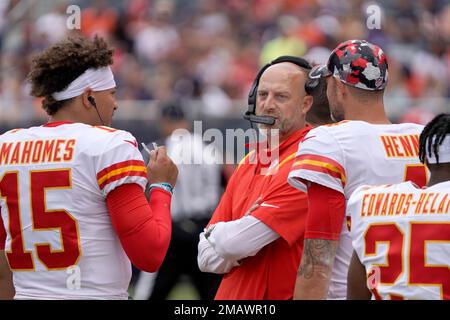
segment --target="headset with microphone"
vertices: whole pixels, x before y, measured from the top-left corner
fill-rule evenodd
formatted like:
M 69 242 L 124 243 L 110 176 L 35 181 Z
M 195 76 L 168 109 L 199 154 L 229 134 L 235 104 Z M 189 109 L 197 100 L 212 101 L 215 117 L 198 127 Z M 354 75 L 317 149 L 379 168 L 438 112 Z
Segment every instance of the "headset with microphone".
M 101 122 L 104 127 L 105 125 L 105 124 L 98 110 L 94 97 L 90 96 L 87 97 L 87 98 L 90 103 L 94 108 L 96 111 Z
M 269 125 L 273 125 L 275 122 L 275 118 L 270 116 L 256 115 L 256 104 L 258 87 L 260 79 L 263 73 L 271 66 L 279 63 L 288 62 L 295 64 L 300 67 L 309 70 L 313 69 L 312 68 L 311 64 L 306 60 L 302 58 L 293 56 L 281 56 L 263 66 L 258 73 L 253 83 L 250 91 L 248 97 L 248 109 L 243 115 L 244 119 L 248 120 L 252 123 L 257 123 Z M 308 77 L 308 78 L 305 84 L 305 90 L 307 94 L 311 94 L 311 92 L 318 86 L 318 81 L 314 81 L 317 79 L 312 79 Z

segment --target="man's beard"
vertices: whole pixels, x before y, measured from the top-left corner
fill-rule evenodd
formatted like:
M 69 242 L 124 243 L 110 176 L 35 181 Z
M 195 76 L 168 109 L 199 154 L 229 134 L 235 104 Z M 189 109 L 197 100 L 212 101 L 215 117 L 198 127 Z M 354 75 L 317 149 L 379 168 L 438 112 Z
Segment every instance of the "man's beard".
M 283 121 L 279 119 L 281 118 L 277 118 L 275 124 L 273 125 L 258 124 L 258 128 L 261 133 L 265 136 L 278 136 L 286 131 L 285 128 L 288 125 Z
M 274 124 L 270 125 L 259 123 L 257 123 L 257 126 L 259 130 L 263 130 L 267 131 L 274 128 L 278 128 L 279 124 L 279 116 L 276 114 L 270 113 L 272 114 L 258 114 L 258 116 L 269 117 L 273 117 L 275 121 Z
M 258 124 L 258 130 L 261 135 L 266 138 L 269 136 L 277 136 L 280 134 L 280 130 L 276 127 L 272 126 L 268 126 L 263 124 Z

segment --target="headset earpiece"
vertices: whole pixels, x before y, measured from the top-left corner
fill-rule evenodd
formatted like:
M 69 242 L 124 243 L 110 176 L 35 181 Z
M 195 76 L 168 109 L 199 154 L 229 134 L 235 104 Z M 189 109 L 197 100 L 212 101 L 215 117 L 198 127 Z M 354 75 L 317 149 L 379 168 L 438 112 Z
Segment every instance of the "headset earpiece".
M 106 125 L 105 124 L 100 114 L 95 101 L 94 97 L 90 96 L 87 97 L 88 100 L 95 109 L 100 120 L 102 124 L 102 125 Z
M 87 97 L 87 98 L 89 102 L 90 102 L 93 107 L 97 108 L 96 103 L 94 97 L 90 96 Z
M 309 95 L 311 95 L 315 88 L 319 85 L 320 79 L 311 79 L 308 75 L 308 77 L 305 83 L 305 92 Z

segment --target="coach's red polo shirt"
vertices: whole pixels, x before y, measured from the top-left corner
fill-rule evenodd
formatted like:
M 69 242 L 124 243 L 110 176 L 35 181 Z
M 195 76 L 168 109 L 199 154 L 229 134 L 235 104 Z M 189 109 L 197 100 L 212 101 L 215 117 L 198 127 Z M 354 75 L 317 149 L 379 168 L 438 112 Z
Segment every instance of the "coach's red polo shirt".
M 240 266 L 234 268 L 224 276 L 215 298 L 220 299 L 291 299 L 293 295 L 296 277 L 302 252 L 306 218 L 308 207 L 306 194 L 290 186 L 287 181 L 288 175 L 296 154 L 299 143 L 312 127 L 308 126 L 294 133 L 279 145 L 279 163 L 271 169 L 279 170 L 274 174 L 264 174 L 266 168 L 259 163 L 249 162 L 250 154 L 242 161 L 233 174 L 221 200 L 211 219 L 210 225 L 221 221 L 231 221 L 241 218 L 258 198 L 262 196 L 262 202 L 271 206 L 261 206 L 251 214 L 263 222 L 279 234 L 280 238 L 261 249 L 255 256 L 244 259 Z

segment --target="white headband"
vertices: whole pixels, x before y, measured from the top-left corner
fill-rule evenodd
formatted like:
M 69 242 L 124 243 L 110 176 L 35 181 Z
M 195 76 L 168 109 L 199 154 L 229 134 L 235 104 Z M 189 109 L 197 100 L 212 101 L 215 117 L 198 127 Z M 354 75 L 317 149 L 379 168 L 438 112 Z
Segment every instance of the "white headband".
M 113 74 L 109 66 L 97 69 L 88 69 L 81 75 L 68 85 L 68 86 L 65 90 L 51 94 L 56 101 L 61 101 L 78 96 L 82 94 L 86 88 L 90 88 L 94 91 L 101 91 L 111 89 L 116 86 Z
M 438 147 L 439 163 L 450 163 L 450 134 L 447 134 L 442 143 Z M 428 163 L 432 164 L 436 164 L 437 162 L 433 150 L 431 155 L 428 154 L 428 144 L 427 146 L 427 159 Z M 434 140 L 433 138 L 433 142 L 434 144 Z

